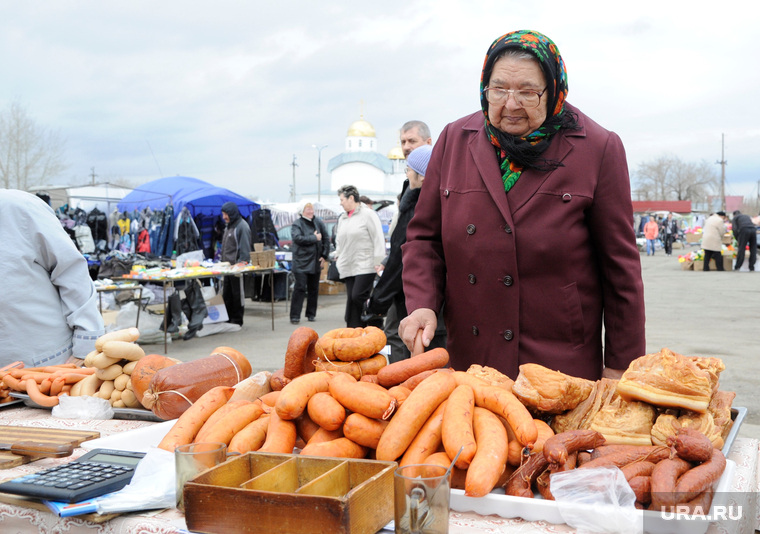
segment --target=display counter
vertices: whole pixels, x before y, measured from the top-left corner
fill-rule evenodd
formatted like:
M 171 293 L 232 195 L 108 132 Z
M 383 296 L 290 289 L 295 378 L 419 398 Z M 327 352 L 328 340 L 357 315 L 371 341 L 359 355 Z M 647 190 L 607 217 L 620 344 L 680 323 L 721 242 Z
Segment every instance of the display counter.
M 0 532 L 11 533 L 45 532 L 88 533 L 142 533 L 163 534 L 186 532 L 183 513 L 173 508 L 163 510 L 107 516 L 83 516 L 64 518 L 57 517 L 38 501 L 27 501 L 8 494 L 0 494 Z M 734 529 L 726 531 L 712 524 L 707 531 L 714 534 L 723 532 L 750 533 L 760 527 L 757 504 L 759 443 L 756 439 L 736 438 L 728 458 L 737 463 L 732 483 L 732 492 L 753 493 L 748 510 L 743 510 L 741 520 Z M 74 420 L 53 418 L 49 410 L 10 406 L 0 409 L 0 425 L 15 425 L 42 428 L 63 428 L 75 430 L 96 430 L 104 437 L 155 424 L 147 421 L 125 420 Z M 466 513 L 451 512 L 449 533 L 453 534 L 502 533 L 538 534 L 575 532 L 570 526 L 540 521 L 529 522 L 518 518 L 507 519 L 491 515 L 485 516 L 470 512 Z M 67 462 L 86 453 L 85 449 L 77 448 L 72 457 L 57 459 L 42 459 L 20 466 L 0 471 L 0 480 L 13 478 Z

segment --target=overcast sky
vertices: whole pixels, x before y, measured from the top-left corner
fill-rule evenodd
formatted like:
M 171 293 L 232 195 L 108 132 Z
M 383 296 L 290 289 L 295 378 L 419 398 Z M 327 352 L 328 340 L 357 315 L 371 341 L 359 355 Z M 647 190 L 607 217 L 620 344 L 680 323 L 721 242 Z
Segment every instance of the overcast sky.
M 544 32 L 558 45 L 568 69 L 569 101 L 606 128 L 619 133 L 626 147 L 631 172 L 640 164 L 668 154 L 689 162 L 721 160 L 721 134 L 725 134 L 726 193 L 756 197 L 760 178 L 760 134 L 757 2 L 642 0 L 632 2 L 528 0 L 287 1 L 229 0 L 99 1 L 51 0 L 30 2 L 3 2 L 0 8 L 0 109 L 18 100 L 39 125 L 57 131 L 66 142 L 67 169 L 60 178 L 62 183 L 85 184 L 93 167 L 100 181 L 124 179 L 134 186 L 164 176 L 183 175 L 197 177 L 261 201 L 288 201 L 296 155 L 296 192 L 309 193 L 317 190 L 317 151 L 311 145 L 329 145 L 322 152 L 322 184 L 328 183 L 327 160 L 343 151 L 347 128 L 361 115 L 376 128 L 379 149 L 384 155 L 397 144 L 399 126 L 411 118 L 428 122 L 435 138 L 446 124 L 479 108 L 479 77 L 485 52 L 496 37 L 519 28 Z

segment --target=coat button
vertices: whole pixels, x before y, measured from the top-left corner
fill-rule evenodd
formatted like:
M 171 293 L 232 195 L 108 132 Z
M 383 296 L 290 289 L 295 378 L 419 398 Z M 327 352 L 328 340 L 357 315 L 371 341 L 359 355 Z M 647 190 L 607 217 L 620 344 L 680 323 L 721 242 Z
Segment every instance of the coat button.
M 568 203 L 566 202 L 570 202 L 570 201 L 572 197 L 573 196 L 568 193 L 564 193 L 562 197 L 563 202 Z
M 476 230 L 476 228 L 474 224 L 468 224 L 466 228 L 467 233 L 470 235 L 474 234 Z
M 506 330 L 504 333 L 504 339 L 508 341 L 512 340 L 513 338 L 513 332 L 510 330 Z
M 503 282 L 505 286 L 512 286 L 514 281 L 512 276 L 508 275 L 503 278 Z
M 475 326 L 473 326 L 472 329 L 472 333 L 474 336 L 478 336 L 479 335 L 479 331 L 477 327 Z
M 468 280 L 470 284 L 475 284 L 476 282 L 476 276 L 473 274 L 469 274 L 468 276 Z
M 447 197 L 449 196 L 449 190 L 445 190 L 444 192 L 444 196 Z
M 512 230 L 510 226 L 509 225 L 505 225 L 505 232 L 509 234 L 513 233 L 512 232 Z

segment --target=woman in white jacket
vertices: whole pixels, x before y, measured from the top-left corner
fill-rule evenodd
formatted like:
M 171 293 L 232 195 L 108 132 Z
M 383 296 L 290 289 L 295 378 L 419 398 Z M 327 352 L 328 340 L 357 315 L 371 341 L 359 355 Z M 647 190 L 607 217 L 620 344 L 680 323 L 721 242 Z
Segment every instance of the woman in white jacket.
M 381 263 L 385 255 L 385 242 L 378 214 L 360 202 L 360 194 L 355 186 L 342 186 L 338 191 L 341 205 L 345 211 L 340 217 L 337 225 L 336 246 L 334 257 L 341 279 L 346 285 L 347 299 L 345 317 L 347 327 L 363 327 L 368 325 L 361 320 L 362 305 L 370 295 L 376 273 L 381 269 Z

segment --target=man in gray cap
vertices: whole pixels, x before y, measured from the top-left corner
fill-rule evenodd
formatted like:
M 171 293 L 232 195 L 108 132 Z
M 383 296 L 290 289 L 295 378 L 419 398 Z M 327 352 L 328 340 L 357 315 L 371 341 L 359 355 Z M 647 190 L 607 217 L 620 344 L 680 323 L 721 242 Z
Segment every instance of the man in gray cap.
M 241 217 L 237 204 L 231 202 L 225 202 L 222 207 L 222 217 L 226 225 L 222 240 L 221 261 L 233 264 L 250 262 L 251 243 L 250 238 L 250 228 L 246 220 Z M 228 322 L 242 326 L 244 313 L 244 294 L 242 290 L 242 277 L 236 276 L 225 276 L 223 284 L 223 298 L 229 318 Z

